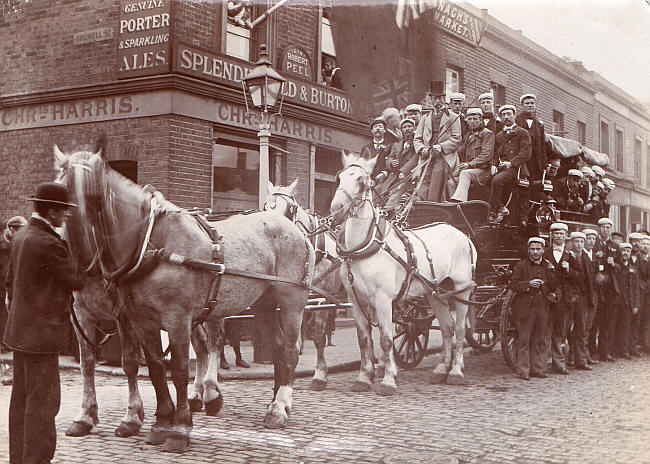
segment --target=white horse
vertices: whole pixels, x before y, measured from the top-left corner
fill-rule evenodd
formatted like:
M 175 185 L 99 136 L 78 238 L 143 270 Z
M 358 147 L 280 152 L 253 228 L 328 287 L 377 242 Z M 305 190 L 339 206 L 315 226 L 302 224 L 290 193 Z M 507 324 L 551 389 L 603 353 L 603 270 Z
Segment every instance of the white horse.
M 390 395 L 396 392 L 395 378 L 397 373 L 393 352 L 392 302 L 398 296 L 403 283 L 408 276 L 406 268 L 397 261 L 390 251 L 404 261 L 408 261 L 406 246 L 398 237 L 392 225 L 380 218 L 372 203 L 371 190 L 373 183 L 370 176 L 377 159 L 366 159 L 358 155 L 342 152 L 343 169 L 339 174 L 339 185 L 332 200 L 331 209 L 335 223 L 343 223 L 343 230 L 339 238 L 339 256 L 344 258 L 345 262 L 340 271 L 341 278 L 353 307 L 351 312 L 356 321 L 361 357 L 360 372 L 353 386 L 353 391 L 366 391 L 370 389 L 374 374 L 371 358 L 371 325 L 377 325 L 380 331 L 380 343 L 384 356 L 385 370 L 383 379 L 377 390 L 379 394 Z M 443 359 L 433 370 L 432 383 L 446 382 L 455 385 L 464 383 L 463 347 L 467 304 L 452 298 L 447 299 L 439 296 L 448 289 L 461 298 L 468 299 L 473 287 L 472 274 L 477 255 L 474 246 L 467 236 L 449 224 L 437 224 L 405 232 L 417 259 L 417 271 L 422 278 L 414 276 L 404 295 L 406 299 L 425 295 L 437 316 L 443 337 Z M 450 306 L 456 313 L 455 323 L 450 311 Z
M 265 204 L 265 210 L 279 213 L 291 220 L 303 233 L 307 235 L 318 227 L 318 218 L 301 208 L 295 198 L 295 189 L 298 183 L 297 178 L 289 187 L 277 186 L 268 181 L 268 194 Z M 316 263 L 314 271 L 314 278 L 318 287 L 330 293 L 335 293 L 341 291 L 341 282 L 338 271 L 329 268 L 338 260 L 336 253 L 336 242 L 329 233 L 323 232 L 314 236 L 313 246 L 316 252 Z M 327 385 L 327 366 L 324 354 L 326 341 L 326 330 L 328 310 L 313 311 L 310 315 L 306 311 L 303 320 L 303 329 L 310 325 L 312 329 L 313 339 L 317 352 L 317 362 L 311 384 L 312 390 L 324 390 Z M 303 341 L 305 337 L 303 333 Z

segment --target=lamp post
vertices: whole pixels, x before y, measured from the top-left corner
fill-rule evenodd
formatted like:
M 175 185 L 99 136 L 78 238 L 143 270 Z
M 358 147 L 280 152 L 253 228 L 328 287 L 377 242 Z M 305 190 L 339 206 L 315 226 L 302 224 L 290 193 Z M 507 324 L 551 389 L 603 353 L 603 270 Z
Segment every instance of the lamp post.
M 259 183 L 258 204 L 259 210 L 263 208 L 266 197 L 267 182 L 269 181 L 269 139 L 271 135 L 270 126 L 270 120 L 273 115 L 280 114 L 284 96 L 283 91 L 285 80 L 272 66 L 268 58 L 267 46 L 263 44 L 260 47 L 260 57 L 252 71 L 246 77 L 242 79 L 242 83 L 247 113 L 251 112 L 249 105 L 249 98 L 258 118 L 259 126 L 258 134 L 260 147 L 259 158 Z M 278 113 L 270 113 L 279 102 Z

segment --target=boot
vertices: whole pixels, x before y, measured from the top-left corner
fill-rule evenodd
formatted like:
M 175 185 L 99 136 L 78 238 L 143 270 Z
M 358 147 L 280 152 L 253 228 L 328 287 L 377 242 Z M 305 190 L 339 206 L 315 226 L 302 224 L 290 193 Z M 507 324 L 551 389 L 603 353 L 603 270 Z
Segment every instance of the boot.
M 236 365 L 243 368 L 250 368 L 250 366 L 246 361 L 245 362 L 241 356 L 236 359 Z
M 227 370 L 231 367 L 224 356 L 222 356 L 220 362 L 220 368 L 226 370 Z

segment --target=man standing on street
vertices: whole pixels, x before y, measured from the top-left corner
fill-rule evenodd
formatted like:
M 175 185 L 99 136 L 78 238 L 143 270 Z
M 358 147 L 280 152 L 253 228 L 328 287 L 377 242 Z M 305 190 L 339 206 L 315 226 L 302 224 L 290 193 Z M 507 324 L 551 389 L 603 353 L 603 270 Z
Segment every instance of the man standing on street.
M 610 313 L 610 340 L 616 339 L 616 345 L 610 345 L 610 354 L 622 358 L 631 359 L 630 351 L 630 327 L 632 316 L 638 312 L 639 304 L 639 295 L 638 272 L 631 260 L 632 245 L 626 242 L 619 244 L 619 255 L 615 266 L 612 272 L 613 288 L 613 293 L 610 298 L 612 305 Z
M 644 316 L 644 297 L 647 289 L 648 281 L 648 271 L 645 262 L 641 260 L 642 254 L 642 242 L 644 235 L 639 232 L 631 232 L 628 237 L 628 242 L 632 245 L 631 260 L 637 269 L 639 274 L 638 275 L 640 299 L 638 312 L 632 316 L 630 334 L 630 344 L 629 353 L 633 356 L 639 356 L 641 347 L 643 343 L 643 333 L 641 321 Z
M 48 464 L 54 455 L 56 446 L 55 418 L 60 408 L 60 386 L 58 354 L 64 347 L 66 341 L 62 334 L 68 319 L 72 295 L 71 291 L 81 289 L 83 284 L 83 278 L 71 258 L 66 244 L 54 228 L 62 226 L 67 215 L 67 208 L 76 206 L 68 201 L 68 190 L 62 184 L 47 182 L 38 185 L 36 195 L 28 199 L 34 202 L 34 212 L 27 226 L 14 236 L 6 282 L 12 300 L 3 342 L 14 352 L 14 380 L 9 409 L 9 438 L 10 464 Z
M 520 102 L 522 106 L 522 113 L 517 116 L 516 123 L 528 131 L 531 139 L 531 156 L 527 163 L 528 170 L 531 182 L 541 180 L 542 176 L 547 164 L 547 159 L 545 137 L 545 132 L 543 123 L 536 115 L 536 111 L 537 97 L 533 94 L 525 94 L 520 97 Z
M 547 332 L 549 315 L 548 302 L 556 300 L 554 270 L 553 265 L 543 259 L 545 242 L 543 238 L 533 237 L 528 240 L 528 258 L 524 259 L 517 263 L 513 271 L 511 282 L 511 288 L 516 293 L 511 304 L 516 318 L 518 335 L 517 344 L 517 357 L 516 362 L 519 376 L 524 380 L 529 380 L 530 376 L 544 378 L 548 376 L 545 372 L 547 358 L 546 345 L 544 339 Z
M 598 291 L 596 277 L 602 269 L 602 264 L 596 253 L 595 247 L 598 236 L 598 231 L 589 228 L 583 230 L 585 237 L 584 253 L 591 268 L 591 276 L 594 296 L 592 300 L 593 305 L 589 307 L 585 322 L 585 342 L 587 347 L 586 352 L 587 363 L 594 365 L 600 362 L 596 359 L 596 354 L 595 349 L 592 353 L 589 342 L 591 330 L 595 320 L 599 304 Z

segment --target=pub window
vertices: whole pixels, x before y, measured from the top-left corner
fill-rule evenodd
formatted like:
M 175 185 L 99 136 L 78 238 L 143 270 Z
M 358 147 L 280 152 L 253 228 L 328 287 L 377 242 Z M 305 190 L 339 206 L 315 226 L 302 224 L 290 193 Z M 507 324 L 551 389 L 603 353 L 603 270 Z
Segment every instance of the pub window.
M 577 139 L 580 144 L 585 145 L 586 145 L 586 126 L 585 122 L 577 121 Z
M 321 147 L 316 147 L 315 153 L 314 180 L 314 209 L 315 213 L 323 216 L 329 215 L 330 205 L 336 189 L 336 174 L 342 168 L 340 150 L 334 150 Z
M 563 113 L 559 112 L 560 111 L 553 110 L 553 125 L 552 129 L 553 131 L 553 135 L 562 136 L 564 135 L 564 117 Z
M 259 188 L 259 148 L 254 145 L 249 145 L 238 142 L 219 140 L 213 147 L 213 192 L 227 193 L 240 196 L 243 200 L 246 196 L 252 197 L 256 205 Z
M 501 106 L 505 104 L 505 87 L 495 82 L 491 82 L 490 86 L 494 97 L 494 102 L 497 109 Z
M 610 141 L 609 124 L 604 121 L 600 121 L 600 152 L 604 153 L 609 155 L 610 151 Z
M 250 58 L 250 51 L 251 33 L 250 26 L 252 19 L 252 11 L 251 6 L 246 4 L 246 2 L 228 2 L 227 11 L 226 54 L 248 61 Z
M 622 130 L 617 128 L 615 132 L 615 143 L 616 169 L 621 172 L 624 171 L 624 156 L 623 158 L 624 150 L 624 134 Z
M 450 67 L 448 66 L 446 69 L 445 87 L 447 95 L 452 92 L 462 92 L 462 71 L 460 68 Z

